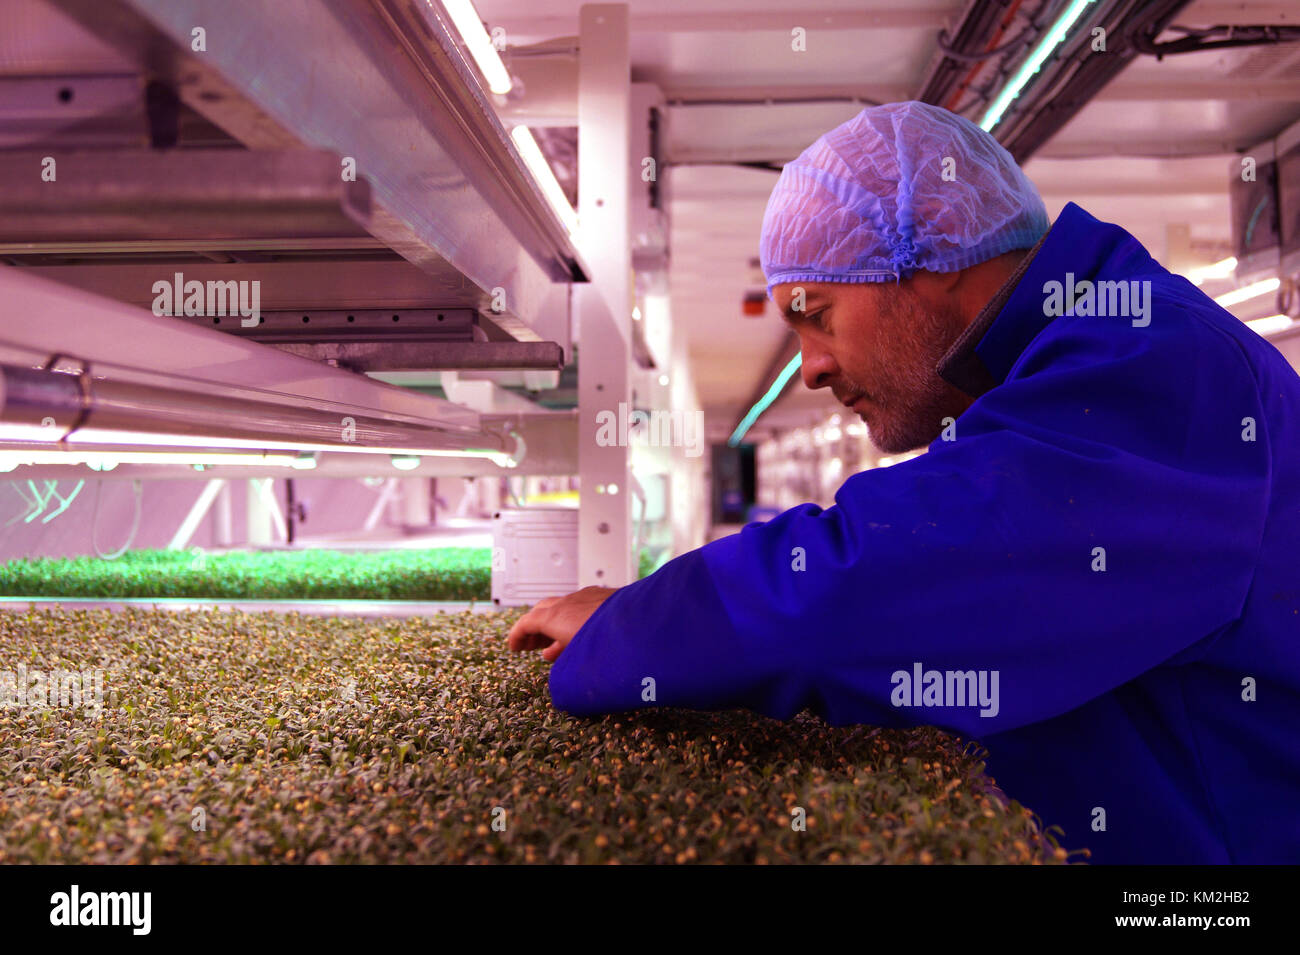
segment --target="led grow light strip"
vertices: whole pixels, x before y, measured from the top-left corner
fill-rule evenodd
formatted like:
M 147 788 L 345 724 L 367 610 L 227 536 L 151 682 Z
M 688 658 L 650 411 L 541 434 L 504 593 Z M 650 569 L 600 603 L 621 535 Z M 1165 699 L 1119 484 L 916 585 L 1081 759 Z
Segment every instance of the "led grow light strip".
M 433 456 L 478 458 L 483 457 L 495 461 L 512 458 L 507 452 L 479 448 L 447 449 L 379 446 L 356 444 L 332 444 L 303 441 L 282 441 L 187 435 L 159 434 L 98 429 L 92 428 L 77 429 L 67 440 L 79 445 L 110 444 L 124 444 L 153 445 L 164 447 L 229 448 L 234 451 L 249 450 L 267 450 L 283 452 L 316 451 L 363 454 Z
M 482 21 L 470 0 L 442 0 L 443 6 L 478 67 L 492 93 L 503 95 L 511 90 L 512 82 L 508 73 L 483 25 Z M 432 8 L 432 3 L 426 0 L 427 4 Z
M 267 466 L 296 467 L 298 458 L 291 454 L 243 454 L 237 453 L 170 451 L 119 451 L 99 452 L 75 450 L 63 451 L 21 450 L 17 451 L 0 451 L 0 472 L 8 472 L 23 464 L 39 465 L 43 464 L 66 465 L 86 464 L 94 470 L 110 470 L 118 464 L 173 464 L 196 465 Z
M 87 465 L 96 470 L 110 470 L 118 464 L 168 464 L 218 466 L 282 466 L 297 469 L 314 469 L 318 463 L 306 452 L 333 451 L 386 455 L 417 462 L 424 457 L 484 458 L 503 468 L 518 467 L 519 460 L 509 453 L 484 449 L 451 450 L 425 449 L 414 452 L 400 448 L 370 448 L 350 449 L 329 445 L 306 446 L 300 445 L 286 451 L 261 453 L 210 451 L 192 451 L 175 449 L 152 451 L 95 450 L 92 446 L 62 450 L 0 450 L 0 472 L 7 472 L 22 464 Z
M 1216 297 L 1214 301 L 1222 307 L 1226 308 L 1275 291 L 1280 287 L 1280 280 L 1275 277 L 1255 282 Z
M 751 408 L 728 440 L 728 446 L 736 447 L 761 414 L 772 404 L 781 393 L 790 379 L 801 368 L 801 352 L 796 354 L 778 375 L 766 393 Z
M 1037 73 L 1050 54 L 1064 41 L 1065 37 L 1086 8 L 1096 0 L 1074 0 L 1049 31 L 1017 73 L 1002 91 L 980 121 L 979 126 L 986 131 L 991 131 L 1001 120 L 1012 102 L 1018 97 L 1033 75 Z
M 1230 278 L 1238 263 L 1237 257 L 1230 257 L 1211 264 L 1188 269 L 1184 274 L 1186 278 L 1198 287 L 1211 280 L 1217 280 Z
M 574 210 L 531 132 L 527 126 L 518 125 L 512 128 L 511 137 L 542 192 L 570 234 L 577 232 L 577 216 Z
M 1290 328 L 1294 323 L 1292 318 L 1283 314 L 1279 314 L 1246 321 L 1246 325 L 1261 336 L 1267 336 Z

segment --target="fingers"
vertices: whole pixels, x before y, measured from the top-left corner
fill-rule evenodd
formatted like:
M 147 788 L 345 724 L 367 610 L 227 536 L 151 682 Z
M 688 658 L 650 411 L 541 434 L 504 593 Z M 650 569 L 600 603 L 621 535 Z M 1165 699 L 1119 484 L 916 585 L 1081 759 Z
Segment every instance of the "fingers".
M 511 628 L 508 634 L 508 646 L 514 653 L 547 646 L 552 639 L 546 632 L 553 614 L 547 612 L 547 607 L 560 598 L 545 598 L 523 615 Z
M 592 612 L 592 606 L 598 606 L 613 591 L 609 588 L 591 586 L 566 596 L 543 598 L 532 607 L 510 628 L 507 638 L 509 650 L 518 652 L 541 649 L 543 658 L 549 662 L 554 662 L 577 630 Z
M 540 649 L 550 645 L 552 639 L 544 634 L 530 633 L 525 635 L 521 643 L 520 649 L 526 651 Z
M 516 652 L 525 649 L 525 644 L 531 635 L 530 629 L 532 612 L 531 610 L 518 619 L 508 632 L 507 639 L 509 649 Z

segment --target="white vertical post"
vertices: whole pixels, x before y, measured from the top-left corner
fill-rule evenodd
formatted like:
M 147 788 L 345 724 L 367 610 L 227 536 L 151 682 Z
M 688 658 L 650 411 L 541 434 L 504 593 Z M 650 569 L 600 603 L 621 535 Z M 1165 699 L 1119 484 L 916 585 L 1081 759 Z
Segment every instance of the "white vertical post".
M 403 498 L 403 524 L 408 527 L 427 527 L 430 523 L 430 479 L 426 477 L 409 477 L 401 479 Z
M 223 481 L 223 485 L 215 503 L 214 526 L 214 541 L 217 546 L 228 547 L 232 546 L 234 538 L 233 533 L 233 510 L 232 501 L 233 493 L 230 481 Z
M 579 585 L 623 586 L 635 579 L 631 540 L 630 478 L 626 415 L 630 413 L 631 267 L 629 216 L 630 176 L 630 108 L 631 98 L 628 13 L 627 4 L 587 4 L 580 8 L 578 103 L 579 247 L 592 272 L 592 283 L 574 289 L 578 322 L 580 515 L 579 520 Z M 616 442 L 596 443 L 602 412 L 614 418 Z
M 273 521 L 268 491 L 272 479 L 251 478 L 247 480 L 246 524 L 247 530 L 248 546 L 265 546 L 272 543 L 272 533 Z

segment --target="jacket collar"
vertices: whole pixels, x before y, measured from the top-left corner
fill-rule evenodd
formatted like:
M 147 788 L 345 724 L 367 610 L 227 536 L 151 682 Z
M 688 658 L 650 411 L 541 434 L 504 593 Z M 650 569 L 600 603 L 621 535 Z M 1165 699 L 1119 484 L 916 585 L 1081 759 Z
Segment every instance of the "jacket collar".
M 1149 266 L 1150 257 L 1136 240 L 1120 227 L 1097 220 L 1073 202 L 1067 204 L 1053 225 L 941 359 L 935 370 L 943 379 L 975 399 L 1003 382 L 1025 348 L 1054 318 L 1045 314 L 1043 287 L 1047 281 L 1062 280 L 1067 268 L 1079 279 L 1091 279 L 1119 253 L 1139 253 Z

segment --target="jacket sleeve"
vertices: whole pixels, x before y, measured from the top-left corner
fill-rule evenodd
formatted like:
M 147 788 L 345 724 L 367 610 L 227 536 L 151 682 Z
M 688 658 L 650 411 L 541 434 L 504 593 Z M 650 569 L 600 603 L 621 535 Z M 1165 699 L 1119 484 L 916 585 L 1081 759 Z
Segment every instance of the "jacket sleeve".
M 1255 379 L 1239 345 L 1211 323 L 1186 316 L 1140 329 L 1092 317 L 1057 318 L 1029 344 L 1004 382 L 977 400 L 955 423 L 955 441 L 937 440 L 922 457 L 849 477 L 828 509 L 806 504 L 677 558 L 652 575 L 617 591 L 589 619 L 551 669 L 550 688 L 555 706 L 581 716 L 657 705 L 709 709 L 743 707 L 783 720 L 808 707 L 832 724 L 935 725 L 978 738 L 1070 711 L 1153 668 L 1194 658 L 1242 612 L 1263 532 L 1270 480 L 1267 434 Z M 996 706 L 919 706 L 901 687 L 921 671 L 985 672 L 997 693 Z

